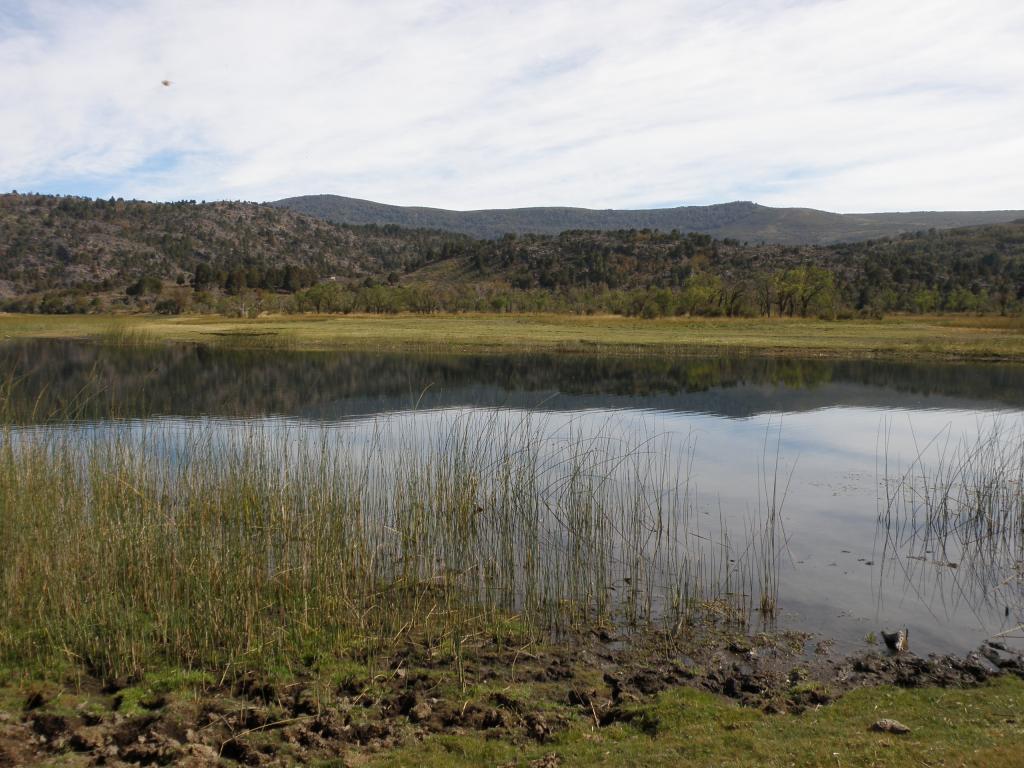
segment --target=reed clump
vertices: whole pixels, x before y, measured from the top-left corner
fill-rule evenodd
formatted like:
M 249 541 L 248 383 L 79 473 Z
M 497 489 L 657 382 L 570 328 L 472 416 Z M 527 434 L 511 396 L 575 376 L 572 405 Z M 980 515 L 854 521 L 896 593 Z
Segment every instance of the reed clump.
M 102 324 L 94 327 L 91 334 L 93 339 L 106 346 L 119 347 L 139 347 L 153 344 L 158 340 L 141 325 L 134 322 L 132 318 L 111 316 Z
M 229 670 L 277 665 L 328 655 L 376 654 L 409 640 L 452 653 L 471 639 L 519 643 L 606 624 L 639 627 L 696 620 L 703 606 L 727 604 L 733 617 L 748 617 L 765 557 L 759 549 L 766 536 L 733 548 L 725 531 L 699 531 L 691 509 L 685 466 L 648 445 L 625 446 L 611 439 L 550 432 L 528 421 L 455 417 L 432 419 L 420 432 L 392 428 L 385 419 L 372 434 L 310 424 L 164 421 L 87 423 L 0 428 L 0 658 L 12 665 L 73 663 L 101 676 L 135 675 L 156 664 Z
M 982 608 L 1005 624 L 1018 623 L 1024 609 L 1024 426 L 999 417 L 979 425 L 976 435 L 956 441 L 942 434 L 922 449 L 905 470 L 895 469 L 885 448 L 878 526 L 883 565 L 891 565 L 905 582 L 922 597 L 931 587 L 950 604 L 967 603 L 981 619 Z

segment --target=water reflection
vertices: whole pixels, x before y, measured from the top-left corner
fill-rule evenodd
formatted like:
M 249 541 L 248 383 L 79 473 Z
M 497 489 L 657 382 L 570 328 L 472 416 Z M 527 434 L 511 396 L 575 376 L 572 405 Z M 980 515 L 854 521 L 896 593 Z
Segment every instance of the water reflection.
M 553 354 L 467 356 L 428 354 L 382 354 L 363 352 L 303 353 L 253 350 L 229 351 L 182 345 L 159 348 L 122 348 L 61 341 L 0 344 L 0 369 L 24 378 L 13 404 L 19 419 L 30 420 L 70 411 L 81 417 L 177 415 L 257 416 L 272 414 L 331 420 L 400 410 L 468 406 L 559 410 L 624 409 L 702 413 L 734 419 L 776 412 L 802 412 L 832 406 L 920 409 L 1024 408 L 1024 368 L 1017 366 L 734 357 L 601 357 Z
M 199 423 L 228 431 L 250 423 L 316 429 L 325 425 L 357 435 L 372 435 L 384 418 L 400 434 L 428 434 L 442 414 L 500 414 L 512 421 L 540 412 L 582 435 L 617 435 L 633 443 L 653 435 L 668 456 L 688 456 L 686 473 L 694 514 L 741 531 L 762 505 L 766 442 L 781 445 L 780 474 L 792 479 L 782 516 L 789 545 L 781 576 L 781 623 L 837 638 L 842 646 L 863 647 L 865 637 L 883 627 L 911 626 L 914 651 L 963 651 L 1024 621 L 1024 568 L 1012 555 L 969 565 L 961 551 L 945 553 L 958 567 L 940 566 L 925 535 L 915 529 L 913 507 L 903 507 L 898 527 L 879 529 L 880 514 L 891 506 L 885 480 L 932 477 L 954 446 L 1000 427 L 1012 445 L 1024 414 L 1024 367 L 1008 365 L 734 358 L 593 357 L 574 355 L 467 356 L 229 351 L 180 345 L 157 349 L 107 348 L 68 342 L 0 344 L 0 366 L 20 378 L 9 407 L 21 423 L 40 423 L 65 414 L 101 423 L 112 415 L 146 420 L 161 415 L 186 430 Z M 917 482 L 909 498 L 918 498 L 928 483 Z

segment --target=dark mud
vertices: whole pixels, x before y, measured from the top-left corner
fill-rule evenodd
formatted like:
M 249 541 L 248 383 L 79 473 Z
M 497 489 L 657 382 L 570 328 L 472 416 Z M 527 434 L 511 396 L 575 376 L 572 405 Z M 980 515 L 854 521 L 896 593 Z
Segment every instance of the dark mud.
M 1006 673 L 1024 677 L 1024 658 L 995 643 L 965 657 L 896 655 L 882 651 L 840 658 L 806 635 L 787 633 L 703 640 L 650 636 L 640 639 L 591 638 L 555 648 L 477 648 L 458 663 L 410 645 L 371 671 L 329 675 L 315 668 L 299 669 L 287 683 L 253 674 L 189 690 L 152 692 L 133 681 L 74 680 L 57 683 L 8 684 L 6 701 L 21 703 L 0 711 L 0 768 L 45 762 L 62 753 L 83 765 L 279 765 L 333 758 L 357 765 L 373 753 L 436 733 L 480 732 L 516 743 L 546 743 L 573 722 L 587 721 L 597 728 L 628 721 L 643 729 L 642 702 L 671 687 L 692 686 L 780 716 L 798 716 L 809 708 L 825 706 L 852 689 L 875 685 L 969 687 Z

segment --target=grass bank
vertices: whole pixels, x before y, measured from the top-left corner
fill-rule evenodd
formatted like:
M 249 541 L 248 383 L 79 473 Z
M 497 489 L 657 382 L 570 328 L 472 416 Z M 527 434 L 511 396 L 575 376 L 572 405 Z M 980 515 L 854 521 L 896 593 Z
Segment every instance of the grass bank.
M 678 688 L 630 708 L 630 721 L 601 728 L 579 721 L 551 745 L 518 746 L 477 735 L 437 736 L 380 757 L 371 764 L 383 766 L 477 766 L 481 765 L 552 766 L 773 766 L 782 767 L 947 765 L 988 767 L 1024 765 L 1024 724 L 1019 713 L 1024 697 L 1024 681 L 1008 678 L 969 690 L 877 688 L 854 691 L 833 704 L 796 715 L 770 715 L 691 688 Z M 912 729 L 909 734 L 894 736 L 872 731 L 870 727 L 882 717 L 897 718 Z
M 790 682 L 775 692 L 777 702 L 797 705 L 787 712 L 774 703 L 761 707 L 700 688 L 713 678 L 670 685 L 655 693 L 610 690 L 606 679 L 622 680 L 622 670 L 597 661 L 587 655 L 566 673 L 566 662 L 531 647 L 508 667 L 486 659 L 487 672 L 462 685 L 444 666 L 393 666 L 372 674 L 354 664 L 321 670 L 317 678 L 243 678 L 228 686 L 209 675 L 172 669 L 101 688 L 91 681 L 63 680 L 60 685 L 0 676 L 0 765 L 76 767 L 100 764 L 187 765 L 196 768 L 227 768 L 234 765 L 388 766 L 392 767 L 509 766 L 556 768 L 567 766 L 760 766 L 809 768 L 820 766 L 1018 766 L 1022 765 L 1024 680 L 1009 674 L 964 686 L 901 687 L 870 682 L 834 700 L 828 686 L 812 681 Z M 872 727 L 884 718 L 895 719 L 910 730 L 903 734 L 881 733 Z
M 707 606 L 744 626 L 755 603 L 774 611 L 776 593 L 775 506 L 765 509 L 764 523 L 730 536 L 720 524 L 710 530 L 691 509 L 684 455 L 673 460 L 655 441 L 629 446 L 611 437 L 577 436 L 571 429 L 518 418 L 439 416 L 420 426 L 383 421 L 365 438 L 331 427 L 143 425 L 129 422 L 0 429 L 0 662 L 28 670 L 80 666 L 102 678 L 133 676 L 166 665 L 234 673 L 238 669 L 263 671 L 321 657 L 376 658 L 411 639 L 458 661 L 465 646 L 481 640 L 504 646 L 613 626 L 674 626 L 695 621 Z
M 210 316 L 159 317 L 153 316 L 60 316 L 0 315 L 0 338 L 79 338 L 131 343 L 167 341 L 303 349 L 396 349 L 432 347 L 464 351 L 549 350 L 619 352 L 643 351 L 673 353 L 721 351 L 801 356 L 1024 360 L 1024 321 L 1020 318 L 956 316 L 896 316 L 878 320 L 824 321 L 786 318 L 728 319 L 683 318 L 643 320 L 611 316 L 587 317 L 563 315 L 422 315 L 276 316 L 245 320 Z

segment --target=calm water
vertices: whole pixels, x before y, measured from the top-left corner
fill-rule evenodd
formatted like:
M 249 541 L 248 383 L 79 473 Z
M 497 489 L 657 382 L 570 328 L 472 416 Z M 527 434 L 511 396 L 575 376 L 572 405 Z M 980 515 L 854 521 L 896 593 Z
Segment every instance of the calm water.
M 324 427 L 367 433 L 385 421 L 405 434 L 425 433 L 461 414 L 513 420 L 528 416 L 580 434 L 620 435 L 633 443 L 652 436 L 663 456 L 690 456 L 689 479 L 698 512 L 742 529 L 763 503 L 762 471 L 773 473 L 777 454 L 780 480 L 789 484 L 782 515 L 789 544 L 781 576 L 781 625 L 817 631 L 845 648 L 863 647 L 867 633 L 907 624 L 915 651 L 965 651 L 1024 622 L 1024 556 L 1018 544 L 985 561 L 960 559 L 964 553 L 912 538 L 913 528 L 878 525 L 886 506 L 886 478 L 917 477 L 940 466 L 958 447 L 998 428 L 1010 446 L 1024 423 L 1024 366 L 722 358 L 597 358 L 559 355 L 466 356 L 226 351 L 184 346 L 142 350 L 97 347 L 82 343 L 0 344 L 0 369 L 21 376 L 13 409 L 22 423 L 45 422 L 52 414 L 73 411 L 77 420 L 103 424 L 111 419 L 211 425 L 226 431 L 250 424 Z

